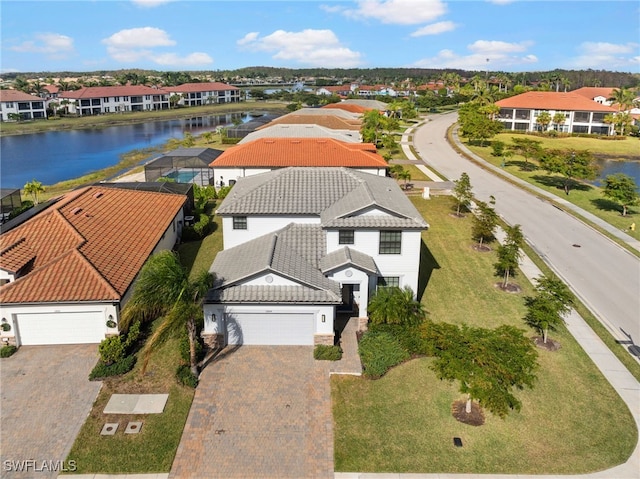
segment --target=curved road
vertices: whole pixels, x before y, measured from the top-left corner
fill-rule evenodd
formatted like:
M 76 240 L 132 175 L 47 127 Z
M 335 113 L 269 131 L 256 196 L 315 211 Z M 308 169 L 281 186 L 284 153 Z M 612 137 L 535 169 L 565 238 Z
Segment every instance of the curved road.
M 507 182 L 460 155 L 450 147 L 446 139 L 446 130 L 457 118 L 455 113 L 435 116 L 414 131 L 413 140 L 414 148 L 425 163 L 452 180 L 458 179 L 463 171 L 469 175 L 475 198 L 488 202 L 490 194 L 496 198 L 495 210 L 509 224 L 520 224 L 527 241 L 556 273 L 563 278 L 581 300 L 594 312 L 617 339 L 629 341 L 629 335 L 635 343 L 640 346 L 640 260 L 595 230 L 544 200 Z

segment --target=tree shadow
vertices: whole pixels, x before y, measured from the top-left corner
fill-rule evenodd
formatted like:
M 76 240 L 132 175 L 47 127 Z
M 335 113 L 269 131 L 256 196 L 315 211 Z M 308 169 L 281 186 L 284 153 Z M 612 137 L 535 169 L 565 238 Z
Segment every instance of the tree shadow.
M 430 280 L 433 270 L 441 268 L 439 264 L 423 240 L 421 241 L 420 258 L 420 264 L 417 289 L 417 298 L 422 298 L 423 295 Z
M 616 211 L 622 214 L 622 207 L 617 203 L 611 200 L 603 198 L 594 199 L 590 200 L 591 204 L 600 210 L 609 211 Z M 629 214 L 629 209 L 628 212 Z
M 536 175 L 531 177 L 534 180 L 546 186 L 558 189 L 564 192 L 565 182 L 565 178 L 560 176 L 542 175 Z M 572 179 L 569 179 L 569 190 L 588 191 L 594 188 L 592 186 Z
M 535 171 L 539 169 L 537 165 L 533 163 L 527 162 L 521 160 L 517 160 L 513 161 L 512 159 L 512 161 L 508 161 L 504 164 L 507 166 L 514 166 L 518 167 L 521 171 Z

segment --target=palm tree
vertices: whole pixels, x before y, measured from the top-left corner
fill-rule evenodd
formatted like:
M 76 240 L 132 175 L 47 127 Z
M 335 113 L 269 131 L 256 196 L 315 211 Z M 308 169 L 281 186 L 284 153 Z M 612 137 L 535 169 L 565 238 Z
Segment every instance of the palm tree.
M 403 168 L 402 171 L 399 172 L 397 176 L 398 179 L 404 180 L 404 185 L 403 187 L 406 191 L 407 187 L 407 183 L 411 180 L 411 173 L 407 170 Z
M 36 205 L 38 204 L 39 194 L 44 192 L 45 189 L 41 182 L 34 179 L 30 182 L 26 183 L 23 188 L 24 193 L 32 196 Z
M 553 115 L 552 122 L 552 123 L 558 126 L 559 127 L 565 123 L 566 119 L 565 113 L 557 112 Z
M 213 285 L 213 275 L 204 270 L 191 280 L 187 272 L 180 263 L 177 254 L 171 251 L 162 251 L 151 256 L 140 271 L 130 300 L 122 312 L 122 328 L 126 329 L 137 320 L 143 321 L 163 317 L 162 321 L 147 341 L 142 351 L 144 360 L 142 370 L 143 375 L 146 370 L 151 353 L 169 334 L 186 325 L 190 349 L 190 365 L 192 373 L 197 377 L 199 368 L 196 353 L 196 317 L 202 316 L 202 302 L 206 293 Z
M 623 88 L 613 90 L 612 95 L 608 100 L 618 105 L 618 111 L 624 111 L 629 109 L 633 104 L 635 99 L 635 95 L 632 91 L 622 87 Z

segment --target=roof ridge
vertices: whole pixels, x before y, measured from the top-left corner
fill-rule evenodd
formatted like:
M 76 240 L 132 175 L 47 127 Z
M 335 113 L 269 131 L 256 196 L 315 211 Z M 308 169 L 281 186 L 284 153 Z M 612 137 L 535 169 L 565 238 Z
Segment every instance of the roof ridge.
M 6 253 L 10 250 L 14 248 L 21 243 L 26 241 L 26 237 L 21 237 L 21 238 L 13 242 L 4 248 L 0 250 L 0 256 L 5 254 Z
M 268 259 L 267 264 L 266 266 L 271 269 L 272 269 L 272 267 L 275 255 L 275 252 L 278 240 L 278 233 L 280 232 L 275 232 L 272 237 L 270 242 L 269 251 L 269 255 Z

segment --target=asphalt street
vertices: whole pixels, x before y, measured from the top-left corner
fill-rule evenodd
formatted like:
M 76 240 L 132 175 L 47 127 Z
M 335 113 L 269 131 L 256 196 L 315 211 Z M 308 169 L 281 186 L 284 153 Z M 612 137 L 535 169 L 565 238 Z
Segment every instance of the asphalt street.
M 631 339 L 640 346 L 640 260 L 594 229 L 540 197 L 526 191 L 485 170 L 455 151 L 446 141 L 446 132 L 449 126 L 456 121 L 456 113 L 431 116 L 429 121 L 415 130 L 413 138 L 413 145 L 419 156 L 426 164 L 452 180 L 458 179 L 463 171 L 469 175 L 475 198 L 488 202 L 491 195 L 496 198 L 495 211 L 509 224 L 520 224 L 527 241 L 553 270 L 571 287 L 576 295 L 594 312 L 617 339 L 626 340 Z

